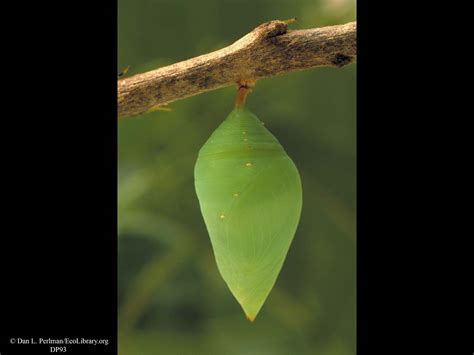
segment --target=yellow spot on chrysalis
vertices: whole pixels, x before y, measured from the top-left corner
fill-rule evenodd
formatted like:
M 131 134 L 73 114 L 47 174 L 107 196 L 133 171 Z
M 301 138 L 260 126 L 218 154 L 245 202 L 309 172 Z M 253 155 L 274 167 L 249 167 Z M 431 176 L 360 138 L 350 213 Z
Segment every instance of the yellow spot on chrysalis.
M 244 165 L 247 167 L 251 167 L 253 164 L 249 162 Z
M 238 193 L 234 193 L 233 196 L 233 197 L 237 197 L 240 195 Z
M 245 135 L 246 135 L 246 131 L 243 131 L 242 134 Z
M 244 141 L 248 141 L 248 139 L 246 138 L 244 138 Z
M 225 218 L 225 215 L 223 214 L 221 214 L 220 217 L 221 220 Z

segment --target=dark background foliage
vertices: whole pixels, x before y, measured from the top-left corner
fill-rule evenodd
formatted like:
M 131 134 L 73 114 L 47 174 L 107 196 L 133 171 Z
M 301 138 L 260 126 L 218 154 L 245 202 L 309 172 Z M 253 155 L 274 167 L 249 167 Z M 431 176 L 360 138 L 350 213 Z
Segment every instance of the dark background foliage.
M 279 140 L 300 170 L 303 187 L 303 212 L 296 236 L 276 284 L 254 324 L 249 323 L 218 273 L 194 189 L 193 170 L 198 151 L 212 132 L 232 109 L 235 88 L 227 88 L 203 94 L 170 104 L 171 112 L 159 111 L 119 122 L 119 348 L 121 354 L 236 354 L 321 354 L 338 355 L 355 354 L 356 324 L 356 244 L 355 221 L 356 161 L 356 63 L 343 68 L 320 68 L 261 80 L 249 97 L 247 105 Z M 261 23 L 273 19 L 299 18 L 290 28 L 309 28 L 355 21 L 355 3 L 351 0 L 261 0 L 257 1 L 229 0 L 176 1 L 152 0 L 119 0 L 118 55 L 120 69 L 131 64 L 130 75 L 173 63 L 229 45 Z

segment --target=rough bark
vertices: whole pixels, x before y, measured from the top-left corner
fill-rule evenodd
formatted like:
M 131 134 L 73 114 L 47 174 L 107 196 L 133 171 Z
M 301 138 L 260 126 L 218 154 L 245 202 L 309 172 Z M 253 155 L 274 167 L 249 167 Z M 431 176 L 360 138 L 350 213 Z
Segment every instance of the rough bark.
M 118 80 L 118 117 L 121 118 L 141 114 L 158 105 L 162 105 L 197 94 L 235 84 L 254 81 L 259 79 L 293 71 L 307 69 L 319 66 L 330 66 L 341 67 L 354 61 L 356 57 L 356 21 L 342 25 L 302 30 L 287 31 L 287 22 L 276 20 L 261 25 L 228 47 L 181 62 L 127 78 Z

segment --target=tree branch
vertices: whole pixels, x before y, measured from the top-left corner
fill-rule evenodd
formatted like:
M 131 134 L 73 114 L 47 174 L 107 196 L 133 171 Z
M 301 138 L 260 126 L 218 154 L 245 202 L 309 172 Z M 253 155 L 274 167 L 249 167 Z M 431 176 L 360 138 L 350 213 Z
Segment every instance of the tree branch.
M 302 30 L 287 31 L 287 22 L 276 20 L 261 25 L 233 44 L 220 50 L 148 72 L 118 80 L 118 117 L 122 118 L 143 113 L 154 107 L 204 92 L 247 81 L 251 81 L 288 72 L 322 66 L 332 66 L 341 67 L 352 62 L 356 56 L 356 21 L 342 25 Z

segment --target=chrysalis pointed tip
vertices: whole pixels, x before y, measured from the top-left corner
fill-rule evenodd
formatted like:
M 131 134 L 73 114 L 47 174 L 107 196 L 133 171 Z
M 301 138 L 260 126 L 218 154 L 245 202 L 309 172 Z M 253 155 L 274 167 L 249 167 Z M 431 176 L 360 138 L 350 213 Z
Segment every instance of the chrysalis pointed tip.
M 252 316 L 246 315 L 247 320 L 249 320 L 252 324 L 255 320 L 256 316 Z

